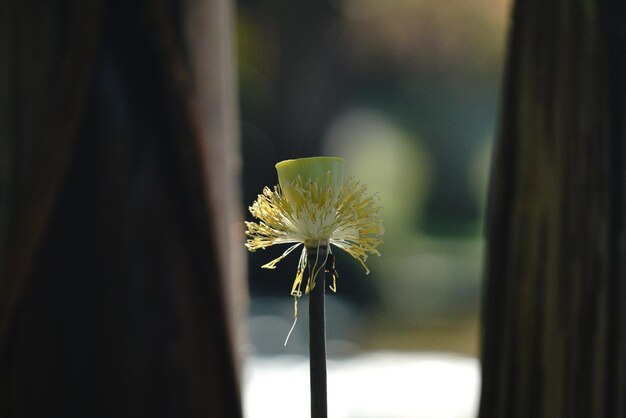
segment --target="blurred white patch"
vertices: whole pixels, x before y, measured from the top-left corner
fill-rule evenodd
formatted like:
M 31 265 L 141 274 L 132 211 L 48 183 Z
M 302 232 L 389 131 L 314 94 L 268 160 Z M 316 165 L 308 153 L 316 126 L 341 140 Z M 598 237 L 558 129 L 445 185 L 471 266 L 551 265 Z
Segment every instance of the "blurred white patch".
M 362 108 L 353 108 L 340 115 L 330 127 L 324 140 L 324 150 L 327 154 L 341 157 L 346 160 L 346 174 L 355 176 L 368 187 L 368 192 L 379 194 L 383 208 L 381 213 L 386 232 L 382 238 L 387 248 L 394 243 L 387 238 L 392 235 L 397 243 L 405 234 L 414 232 L 420 220 L 431 186 L 432 161 L 429 154 L 418 138 L 413 138 L 384 113 L 372 109 Z
M 328 373 L 329 417 L 336 418 L 472 418 L 476 416 L 480 386 L 479 365 L 476 359 L 440 353 L 414 353 L 380 352 L 360 355 L 352 358 L 329 361 Z M 299 418 L 310 417 L 308 367 L 308 358 L 296 356 L 280 356 L 263 358 L 249 358 L 245 371 L 244 406 L 246 418 Z

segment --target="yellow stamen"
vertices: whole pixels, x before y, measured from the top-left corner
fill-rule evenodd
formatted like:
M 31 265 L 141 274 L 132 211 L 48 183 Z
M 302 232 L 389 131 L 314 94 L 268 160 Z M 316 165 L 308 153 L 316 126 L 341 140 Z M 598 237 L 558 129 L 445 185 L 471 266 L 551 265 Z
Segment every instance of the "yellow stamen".
M 320 247 L 332 245 L 345 251 L 354 258 L 370 273 L 365 263 L 369 254 L 381 255 L 376 248 L 382 243 L 378 237 L 384 230 L 378 214 L 380 208 L 377 196 L 367 195 L 366 187 L 353 178 L 343 181 L 343 160 L 330 157 L 310 158 L 284 161 L 276 165 L 280 184 L 272 189 L 266 187 L 249 209 L 258 222 L 246 222 L 248 239 L 245 245 L 251 252 L 278 244 L 292 244 L 281 256 L 263 265 L 263 268 L 274 269 L 278 263 L 300 245 L 304 245 L 291 291 L 294 301 L 294 317 L 297 317 L 297 299 L 301 297 L 305 271 L 309 268 L 309 273 L 304 293 L 308 293 L 314 288 L 317 275 L 325 268 L 330 248 L 326 248 L 325 254 L 321 254 Z M 308 266 L 307 248 L 317 254 L 312 266 Z M 336 291 L 337 276 L 334 272 L 331 290 Z

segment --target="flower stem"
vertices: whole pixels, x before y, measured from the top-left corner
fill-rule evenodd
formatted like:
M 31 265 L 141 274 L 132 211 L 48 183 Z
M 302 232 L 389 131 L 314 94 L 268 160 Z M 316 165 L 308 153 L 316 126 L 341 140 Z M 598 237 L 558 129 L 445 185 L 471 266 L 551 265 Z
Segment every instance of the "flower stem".
M 326 339 L 325 316 L 325 288 L 326 284 L 324 267 L 322 267 L 317 276 L 315 286 L 309 295 L 309 336 L 310 370 L 311 408 L 311 418 L 327 418 L 327 380 L 326 357 Z M 327 247 L 320 247 L 320 249 Z

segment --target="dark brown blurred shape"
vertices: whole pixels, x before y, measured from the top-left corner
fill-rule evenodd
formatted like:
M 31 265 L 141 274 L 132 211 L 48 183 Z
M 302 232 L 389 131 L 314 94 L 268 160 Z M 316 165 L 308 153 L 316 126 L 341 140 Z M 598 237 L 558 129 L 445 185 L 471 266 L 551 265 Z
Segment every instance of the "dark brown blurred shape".
M 483 318 L 482 395 L 479 417 L 537 418 L 586 417 L 620 418 L 626 416 L 626 124 L 626 30 L 626 7 L 624 2 L 594 0 L 575 2 L 529 0 L 515 2 L 500 136 L 496 147 L 488 222 L 488 256 Z
M 231 56 L 231 4 L 226 0 L 65 1 L 29 2 L 10 0 L 0 4 L 0 270 L 0 417 L 241 417 L 238 382 L 233 351 L 230 281 L 236 280 L 229 244 L 228 227 L 239 210 L 236 206 L 235 99 Z

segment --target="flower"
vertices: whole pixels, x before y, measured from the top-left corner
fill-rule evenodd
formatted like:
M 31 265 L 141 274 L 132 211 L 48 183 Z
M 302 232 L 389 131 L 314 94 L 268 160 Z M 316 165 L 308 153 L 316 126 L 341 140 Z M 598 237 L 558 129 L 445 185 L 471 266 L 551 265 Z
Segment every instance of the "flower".
M 334 246 L 345 251 L 360 262 L 369 274 L 365 263 L 369 254 L 381 255 L 376 249 L 381 242 L 377 237 L 383 233 L 384 229 L 378 216 L 379 208 L 376 196 L 367 195 L 365 186 L 352 177 L 343 182 L 344 160 L 333 157 L 315 157 L 282 161 L 276 165 L 280 184 L 272 189 L 266 187 L 249 209 L 251 213 L 260 222 L 246 222 L 248 239 L 245 245 L 251 252 L 278 244 L 293 244 L 280 256 L 261 267 L 274 270 L 276 264 L 301 245 L 303 247 L 291 293 L 295 298 L 295 313 L 297 317 L 297 299 L 302 296 L 301 287 L 307 266 L 311 264 L 304 293 L 308 293 L 315 287 L 315 279 L 323 267 L 333 276 L 332 290 L 336 291 L 337 274 L 329 260 L 334 264 L 330 247 Z

